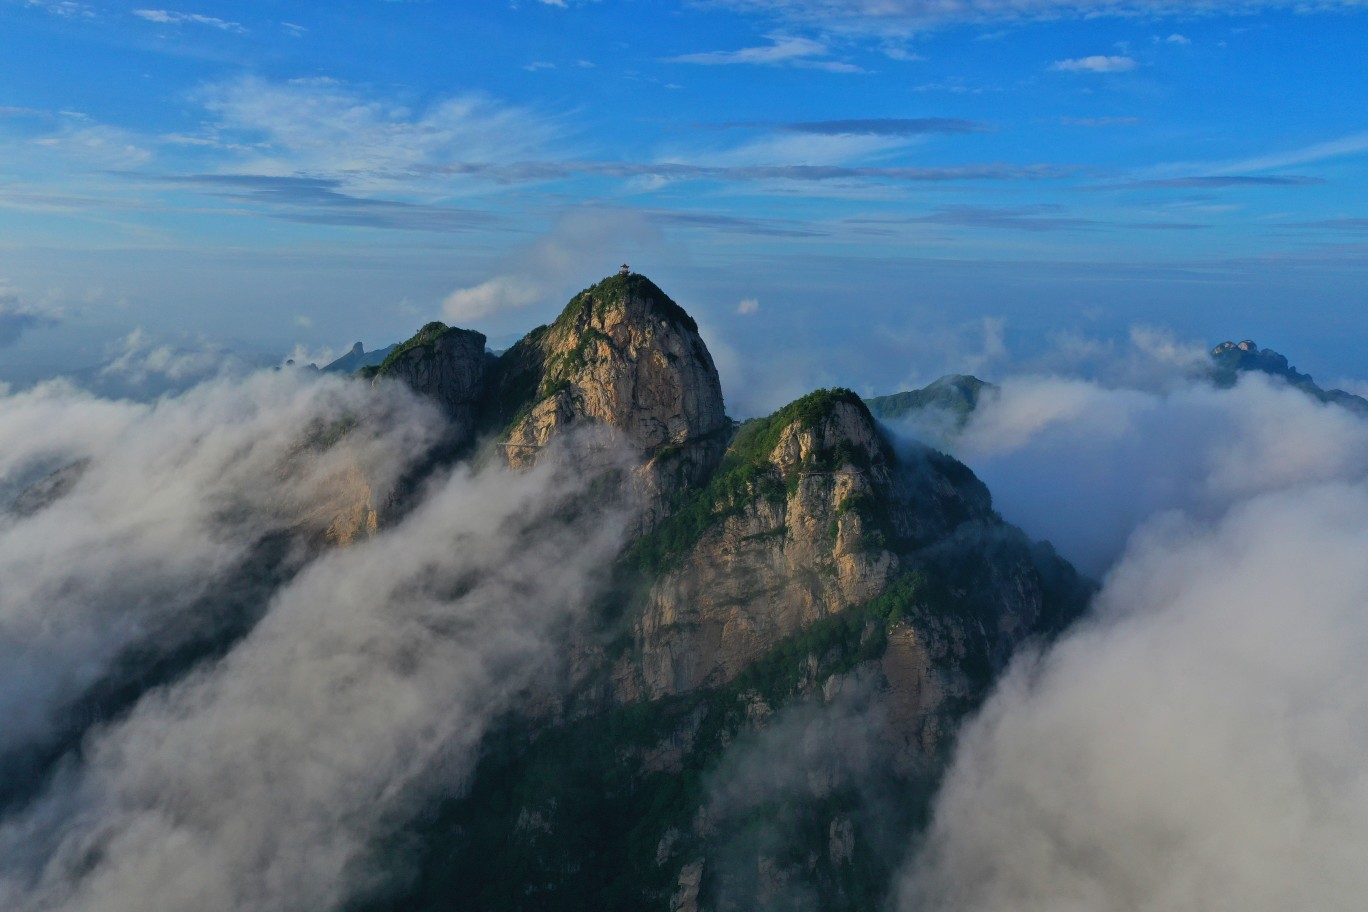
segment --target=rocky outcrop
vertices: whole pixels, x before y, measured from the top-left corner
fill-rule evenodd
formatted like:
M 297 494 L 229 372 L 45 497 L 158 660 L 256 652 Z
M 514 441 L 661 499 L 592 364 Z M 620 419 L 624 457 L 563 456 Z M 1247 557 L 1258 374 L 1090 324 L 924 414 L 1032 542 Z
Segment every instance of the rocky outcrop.
M 392 379 L 402 381 L 419 393 L 437 402 L 451 421 L 450 434 L 455 443 L 465 443 L 474 437 L 482 397 L 485 391 L 485 336 L 479 332 L 451 327 L 439 322 L 426 324 L 414 337 L 395 347 L 369 375 L 375 384 Z
M 485 424 L 502 433 L 501 441 L 512 466 L 530 465 L 540 459 L 551 442 L 571 429 L 590 429 L 597 434 L 596 446 L 624 450 L 644 463 L 634 474 L 643 504 L 642 528 L 649 529 L 665 517 L 681 492 L 706 480 L 720 458 L 732 425 L 725 415 L 717 370 L 692 318 L 644 276 L 629 274 L 610 277 L 576 295 L 553 324 L 535 330 L 503 355 L 495 366 Z
M 361 342 L 356 342 L 348 352 L 320 369 L 326 373 L 351 374 L 368 367 L 378 367 L 384 360 L 398 345 L 394 344 L 369 352 L 365 351 Z
M 992 516 L 987 494 L 969 472 L 946 457 L 928 453 L 900 460 L 878 430 L 866 406 L 852 393 L 842 390 L 817 392 L 762 420 L 742 426 L 716 479 L 680 514 L 638 544 L 634 558 L 650 573 L 659 573 L 635 629 L 636 655 L 617 670 L 618 689 L 628 698 L 654 698 L 729 681 L 777 643 L 820 620 L 877 597 L 907 564 L 907 555 L 964 522 Z
M 1296 370 L 1285 356 L 1271 349 L 1262 349 L 1251 339 L 1237 343 L 1226 341 L 1214 347 L 1209 354 L 1212 362 L 1212 379 L 1220 386 L 1232 386 L 1242 372 L 1257 372 L 1278 378 L 1321 402 L 1335 404 L 1368 417 L 1368 400 L 1340 389 L 1324 389 L 1315 383 L 1311 375 Z

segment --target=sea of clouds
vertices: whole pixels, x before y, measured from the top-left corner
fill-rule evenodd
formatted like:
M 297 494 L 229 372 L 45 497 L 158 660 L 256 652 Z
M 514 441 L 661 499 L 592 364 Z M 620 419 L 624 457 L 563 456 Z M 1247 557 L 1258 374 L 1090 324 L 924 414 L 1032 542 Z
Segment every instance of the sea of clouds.
M 1186 381 L 1158 391 L 1039 375 L 1008 379 L 948 446 L 987 482 L 1004 517 L 1043 537 L 1103 583 L 1089 615 L 1054 645 L 1019 656 L 981 712 L 966 727 L 935 808 L 934 822 L 906 864 L 897 904 L 900 909 L 1000 912 L 1361 909 L 1368 882 L 1361 860 L 1368 855 L 1368 601 L 1368 421 L 1261 376 L 1244 376 L 1232 390 Z
M 369 854 L 424 803 L 463 786 L 485 728 L 555 666 L 564 629 L 592 599 L 621 543 L 628 512 L 610 498 L 582 496 L 593 479 L 560 461 L 524 473 L 460 467 L 429 477 L 410 511 L 348 548 L 324 545 L 320 536 L 338 480 L 363 477 L 380 507 L 441 434 L 441 416 L 396 384 L 376 387 L 308 372 L 282 371 L 214 381 L 150 404 L 100 399 L 60 382 L 0 397 L 0 493 L 0 715 L 0 760 L 24 783 L 0 804 L 0 907 L 9 910 L 331 910 L 395 877 L 391 859 L 379 866 Z M 15 509 L 31 486 L 70 466 L 71 481 L 49 502 Z M 134 689 L 126 705 L 94 718 L 72 711 L 95 693 Z M 268 572 L 259 565 L 267 540 L 275 543 Z M 154 687 L 138 676 L 162 668 Z

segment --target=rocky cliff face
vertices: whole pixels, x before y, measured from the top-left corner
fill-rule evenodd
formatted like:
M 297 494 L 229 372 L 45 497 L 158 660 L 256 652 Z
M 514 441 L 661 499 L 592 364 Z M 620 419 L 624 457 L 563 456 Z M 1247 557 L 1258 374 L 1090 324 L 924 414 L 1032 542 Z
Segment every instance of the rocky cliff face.
M 485 335 L 475 331 L 449 327 L 437 321 L 426 325 L 411 339 L 395 347 L 379 366 L 370 373 L 373 384 L 392 379 L 402 381 L 419 393 L 439 403 L 451 422 L 450 431 L 454 445 L 464 444 L 474 437 L 482 398 L 485 392 Z
M 985 557 L 977 579 L 960 587 L 967 603 L 973 586 L 992 588 L 994 634 L 965 627 L 930 638 L 930 630 L 896 641 L 908 647 L 891 678 L 910 684 L 918 677 L 909 670 L 910 655 L 940 659 L 976 650 L 988 663 L 1003 661 L 1016 641 L 1034 632 L 1045 615 L 1046 596 L 1024 537 L 997 519 L 985 488 L 965 467 L 941 454 L 921 448 L 897 454 L 882 435 L 865 405 L 850 391 L 819 391 L 742 428 L 712 483 L 655 532 L 638 543 L 632 557 L 654 579 L 633 630 L 634 653 L 619 660 L 614 679 L 621 699 L 653 699 L 730 682 L 779 642 L 884 595 L 894 581 L 928 566 L 946 570 L 992 542 L 1000 546 L 995 565 Z M 918 706 L 942 686 L 916 684 Z
M 802 399 L 775 415 L 742 428 L 718 479 L 691 504 L 692 511 L 637 547 L 650 566 L 664 571 L 652 588 L 634 633 L 640 656 L 635 682 L 630 669 L 619 674 L 625 694 L 654 698 L 728 681 L 775 643 L 822 619 L 879 595 L 900 566 L 891 538 L 911 531 L 905 515 L 886 506 L 906 498 L 895 482 L 893 453 L 876 429 L 867 409 L 855 397 L 823 392 Z M 674 538 L 691 530 L 703 526 L 692 545 Z M 900 530 L 889 523 L 891 516 L 904 522 Z
M 502 356 L 495 368 L 486 424 L 502 431 L 508 461 L 515 466 L 534 464 L 551 441 L 571 429 L 594 429 L 604 446 L 624 448 L 645 462 L 635 476 L 644 505 L 643 528 L 650 528 L 666 516 L 680 492 L 705 480 L 721 457 L 731 425 L 725 414 L 718 373 L 692 319 L 646 277 L 628 274 L 608 278 L 577 295 L 552 325 L 535 330 Z

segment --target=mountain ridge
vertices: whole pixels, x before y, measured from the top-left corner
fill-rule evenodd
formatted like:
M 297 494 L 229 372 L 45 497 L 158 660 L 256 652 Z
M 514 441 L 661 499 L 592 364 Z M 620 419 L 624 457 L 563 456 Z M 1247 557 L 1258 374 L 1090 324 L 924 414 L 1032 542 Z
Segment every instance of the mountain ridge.
M 1022 642 L 1056 634 L 1080 613 L 1092 587 L 1046 546 L 1033 543 L 994 512 L 988 491 L 966 466 L 928 447 L 893 444 L 865 402 L 848 389 L 817 390 L 766 416 L 736 425 L 725 416 L 717 371 L 691 317 L 644 276 L 619 275 L 584 289 L 551 324 L 536 328 L 496 359 L 488 358 L 470 433 L 492 441 L 500 458 L 517 469 L 535 464 L 553 441 L 581 427 L 601 432 L 642 459 L 628 480 L 638 493 L 643 517 L 614 570 L 616 582 L 586 623 L 569 635 L 560 692 L 534 694 L 491 741 L 469 790 L 433 813 L 416 838 L 430 849 L 414 883 L 373 909 L 439 909 L 458 890 L 473 890 L 482 908 L 719 909 L 722 895 L 745 894 L 750 908 L 776 908 L 780 898 L 727 871 L 745 822 L 721 818 L 706 824 L 708 779 L 726 765 L 738 736 L 768 732 L 766 719 L 797 713 L 823 717 L 854 699 L 872 716 L 864 738 L 881 763 L 870 775 L 904 790 L 905 817 L 877 825 L 832 803 L 832 792 L 806 792 L 783 805 L 822 834 L 821 908 L 848 908 L 887 894 L 893 866 L 874 849 L 880 839 L 909 835 L 957 728 Z M 451 357 L 473 365 L 473 349 L 439 353 L 436 340 L 456 330 L 427 326 L 399 358 Z M 753 859 L 785 879 L 804 878 L 781 851 L 764 849 Z M 375 376 L 413 383 L 418 374 L 392 370 Z

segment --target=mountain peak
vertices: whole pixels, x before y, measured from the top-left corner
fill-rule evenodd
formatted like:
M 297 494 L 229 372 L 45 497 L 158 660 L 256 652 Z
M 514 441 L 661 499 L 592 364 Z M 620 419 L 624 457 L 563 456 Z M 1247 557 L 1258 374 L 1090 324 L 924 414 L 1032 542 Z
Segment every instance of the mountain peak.
M 1209 353 L 1214 366 L 1213 379 L 1220 386 L 1226 387 L 1234 385 L 1240 373 L 1258 372 L 1277 377 L 1322 402 L 1336 404 L 1361 414 L 1368 415 L 1368 400 L 1340 389 L 1324 389 L 1315 383 L 1312 376 L 1301 372 L 1291 365 L 1285 356 L 1271 349 L 1260 349 L 1252 339 L 1237 343 L 1226 341 L 1214 347 Z
M 503 436 L 508 459 L 514 466 L 534 463 L 551 440 L 573 425 L 593 425 L 645 459 L 640 486 L 646 496 L 646 525 L 666 514 L 676 493 L 705 479 L 720 459 L 731 424 L 725 415 L 718 372 L 691 316 L 645 276 L 628 273 L 610 276 L 574 296 L 554 322 L 533 331 L 502 355 L 494 365 L 485 427 Z
M 612 310 L 624 307 L 630 302 L 638 302 L 652 312 L 679 325 L 690 332 L 697 333 L 698 329 L 696 322 L 687 312 L 646 276 L 636 273 L 620 272 L 605 278 L 577 294 L 567 305 L 555 322 L 552 328 L 570 325 L 594 314 L 602 315 Z

